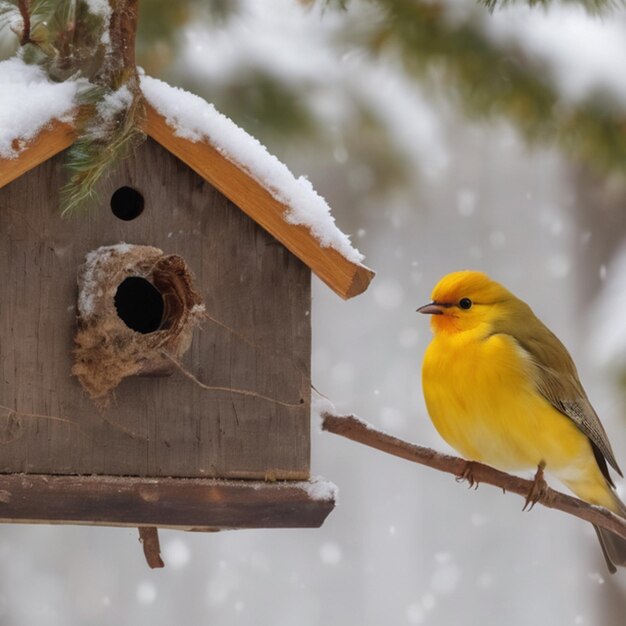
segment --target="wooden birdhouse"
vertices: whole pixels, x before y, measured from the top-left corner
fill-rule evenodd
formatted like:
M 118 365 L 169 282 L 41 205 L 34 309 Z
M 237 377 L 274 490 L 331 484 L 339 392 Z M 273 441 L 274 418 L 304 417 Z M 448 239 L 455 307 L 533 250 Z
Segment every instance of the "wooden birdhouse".
M 0 64 L 0 92 L 20 93 L 19 75 L 29 74 L 28 96 L 0 120 L 0 275 L 3 297 L 0 325 L 0 521 L 113 525 L 208 530 L 224 528 L 317 527 L 335 505 L 331 487 L 310 477 L 311 271 L 344 299 L 365 291 L 373 275 L 328 214 L 326 205 L 305 180 L 297 179 L 257 142 L 199 98 L 143 76 L 141 86 L 148 106 L 144 130 L 148 139 L 100 186 L 93 208 L 68 219 L 59 214 L 59 191 L 63 184 L 63 153 L 74 141 L 72 86 L 49 83 L 38 70 L 14 59 Z

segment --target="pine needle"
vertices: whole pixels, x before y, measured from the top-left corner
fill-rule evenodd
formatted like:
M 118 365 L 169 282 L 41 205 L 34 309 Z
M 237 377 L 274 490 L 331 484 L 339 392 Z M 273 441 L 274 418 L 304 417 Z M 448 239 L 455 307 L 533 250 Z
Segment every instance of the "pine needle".
M 582 6 L 589 14 L 598 15 L 616 8 L 625 4 L 624 0 L 560 0 L 560 3 L 555 0 L 478 0 L 479 4 L 483 5 L 491 12 L 498 8 L 504 9 L 509 6 L 516 5 L 526 5 L 531 7 L 540 6 L 545 8 L 555 4 L 566 4 Z
M 102 87 L 92 87 L 79 97 L 84 108 L 77 122 L 78 130 L 78 138 L 68 151 L 65 166 L 70 175 L 69 182 L 61 189 L 61 210 L 63 216 L 73 215 L 96 197 L 96 186 L 114 166 L 129 155 L 132 151 L 145 137 L 140 128 L 144 112 L 143 101 L 137 85 L 132 89 L 125 83 L 117 91 L 107 90 Z M 123 103 L 116 111 L 111 102 L 120 92 L 125 90 L 131 99 L 128 104 Z
M 70 178 L 61 191 L 61 212 L 66 216 L 74 213 L 86 205 L 95 196 L 97 183 L 144 138 L 140 124 L 145 111 L 133 59 L 123 52 L 134 48 L 134 41 L 122 40 L 118 31 L 114 40 L 111 32 L 113 20 L 109 12 L 84 0 L 33 0 L 29 2 L 14 0 L 0 4 L 0 29 L 10 27 L 20 40 L 22 58 L 25 62 L 43 66 L 51 81 L 60 82 L 71 79 L 82 82 L 77 98 L 79 113 L 76 123 L 78 139 L 68 151 L 65 166 Z M 119 15 L 136 18 L 136 3 L 131 0 L 118 0 L 112 4 L 118 12 L 116 25 L 120 28 Z
M 550 71 L 540 59 L 532 59 L 514 42 L 499 45 L 486 35 L 479 19 L 451 20 L 446 5 L 425 0 L 375 0 L 383 17 L 370 25 L 362 42 L 376 54 L 389 49 L 402 59 L 404 69 L 435 89 L 444 89 L 447 97 L 453 96 L 464 112 L 476 119 L 505 118 L 514 124 L 530 143 L 554 141 L 573 159 L 586 162 L 597 174 L 614 173 L 626 177 L 626 135 L 623 131 L 625 121 L 623 110 L 616 98 L 599 90 L 589 93 L 583 101 L 573 103 L 563 98 L 550 76 Z

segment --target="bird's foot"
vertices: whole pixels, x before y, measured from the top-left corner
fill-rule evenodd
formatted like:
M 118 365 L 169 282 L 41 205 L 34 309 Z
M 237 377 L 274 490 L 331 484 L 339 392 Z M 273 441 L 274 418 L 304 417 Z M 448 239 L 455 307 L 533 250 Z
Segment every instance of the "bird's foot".
M 531 511 L 535 504 L 542 499 L 548 490 L 548 486 L 544 478 L 545 461 L 541 461 L 538 466 L 531 488 L 526 498 L 524 506 L 522 510 L 525 511 Z
M 476 489 L 478 488 L 479 482 L 474 476 L 473 472 L 477 462 L 471 461 L 466 461 L 464 468 L 461 474 L 456 476 L 457 483 L 458 482 L 468 481 L 468 489 L 473 487 Z

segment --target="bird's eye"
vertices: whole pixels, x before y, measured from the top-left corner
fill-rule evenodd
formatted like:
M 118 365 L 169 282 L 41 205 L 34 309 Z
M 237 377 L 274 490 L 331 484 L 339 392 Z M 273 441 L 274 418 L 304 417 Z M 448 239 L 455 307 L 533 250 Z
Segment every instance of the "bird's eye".
M 462 298 L 459 302 L 459 307 L 462 309 L 466 310 L 470 309 L 472 305 L 472 301 L 468 298 Z

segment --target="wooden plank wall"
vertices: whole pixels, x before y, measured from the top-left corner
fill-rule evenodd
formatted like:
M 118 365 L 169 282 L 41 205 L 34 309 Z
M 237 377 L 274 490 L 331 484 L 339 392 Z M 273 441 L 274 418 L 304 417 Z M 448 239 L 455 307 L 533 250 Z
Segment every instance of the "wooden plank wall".
M 65 220 L 58 216 L 62 153 L 0 190 L 0 279 L 4 294 L 0 327 L 0 472 L 303 479 L 309 475 L 310 345 L 310 270 L 205 181 L 150 139 L 102 187 L 98 204 L 87 213 Z M 249 391 L 264 397 L 202 389 L 179 371 L 169 378 L 128 378 L 119 386 L 109 407 L 100 411 L 88 398 L 70 372 L 77 297 L 76 272 L 88 251 L 119 242 L 152 245 L 183 256 L 195 274 L 209 317 L 196 333 L 183 365 L 206 385 Z M 126 184 L 142 192 L 146 207 L 142 215 L 129 223 L 115 217 L 108 206 L 112 192 Z

